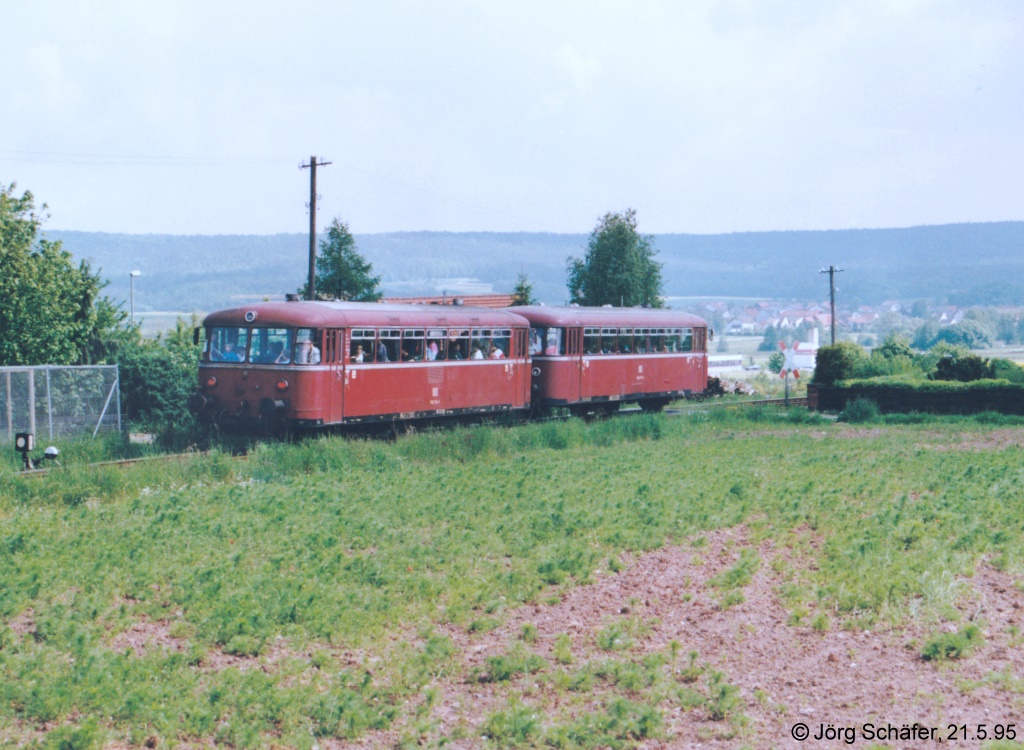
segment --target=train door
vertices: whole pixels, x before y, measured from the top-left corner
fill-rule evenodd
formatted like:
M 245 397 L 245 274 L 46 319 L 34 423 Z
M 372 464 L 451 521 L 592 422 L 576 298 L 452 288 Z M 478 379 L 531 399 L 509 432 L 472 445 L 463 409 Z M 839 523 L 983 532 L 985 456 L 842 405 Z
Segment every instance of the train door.
M 571 366 L 570 389 L 569 398 L 570 402 L 580 401 L 583 364 L 582 347 L 582 328 L 567 328 L 567 354 L 570 358 Z
M 531 366 L 528 356 L 528 343 L 529 329 L 513 329 L 513 360 L 512 365 L 515 369 L 514 382 L 515 393 L 513 404 L 518 405 L 525 405 L 530 401 Z
M 344 403 L 345 354 L 347 350 L 344 330 L 329 330 L 325 330 L 324 350 L 325 354 L 324 361 L 328 368 L 326 375 L 327 379 L 327 385 L 325 391 L 327 423 L 336 423 L 342 420 L 344 413 Z

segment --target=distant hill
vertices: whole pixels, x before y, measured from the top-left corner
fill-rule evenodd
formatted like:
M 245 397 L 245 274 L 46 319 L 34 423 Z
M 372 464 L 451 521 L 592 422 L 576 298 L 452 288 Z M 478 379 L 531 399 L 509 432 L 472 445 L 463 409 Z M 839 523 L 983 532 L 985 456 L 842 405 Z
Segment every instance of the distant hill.
M 828 286 L 818 270 L 832 263 L 846 269 L 837 279 L 843 304 L 871 304 L 890 299 L 922 299 L 959 304 L 1024 304 L 1024 221 L 889 229 L 744 233 L 717 235 L 664 234 L 654 237 L 668 296 L 692 296 L 824 299 Z M 305 281 L 308 237 L 302 234 L 189 236 L 108 234 L 51 230 L 46 237 L 59 240 L 78 258 L 86 258 L 111 282 L 105 293 L 117 300 L 128 299 L 128 271 L 141 270 L 135 286 L 137 310 L 207 311 L 296 290 Z M 566 258 L 585 254 L 587 234 L 399 232 L 356 236 L 359 250 L 382 276 L 387 296 L 510 291 L 521 269 L 527 273 L 539 298 L 552 305 L 566 301 Z

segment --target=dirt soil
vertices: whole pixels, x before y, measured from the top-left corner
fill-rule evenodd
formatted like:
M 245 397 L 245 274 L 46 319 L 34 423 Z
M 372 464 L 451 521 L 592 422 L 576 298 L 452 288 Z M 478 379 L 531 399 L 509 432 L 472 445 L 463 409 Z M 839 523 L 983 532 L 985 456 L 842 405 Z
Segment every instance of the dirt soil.
M 828 747 L 851 746 L 841 740 L 812 739 L 821 725 L 856 728 L 855 747 L 936 747 L 938 740 L 955 747 L 979 747 L 978 739 L 948 741 L 949 725 L 968 725 L 971 738 L 979 724 L 987 725 L 990 738 L 995 725 L 1017 723 L 1018 739 L 1024 739 L 1019 678 L 1024 672 L 1024 652 L 1010 634 L 1024 630 L 1024 595 L 1012 577 L 983 564 L 966 584 L 974 590 L 972 611 L 967 613 L 982 627 L 986 643 L 967 658 L 936 664 L 920 658 L 921 645 L 944 626 L 934 624 L 865 631 L 832 628 L 824 632 L 788 623 L 791 614 L 777 596 L 782 580 L 769 563 L 781 552 L 765 541 L 757 550 L 762 562 L 750 585 L 742 589 L 746 601 L 721 611 L 717 603 L 722 591 L 708 586 L 708 579 L 734 565 L 742 548 L 751 546 L 743 527 L 708 534 L 705 546 L 673 546 L 638 557 L 619 573 L 602 573 L 594 584 L 571 589 L 558 604 L 527 606 L 511 612 L 500 627 L 481 636 L 453 628 L 447 631 L 464 656 L 462 675 L 433 685 L 443 696 L 430 714 L 437 726 L 424 743 L 461 728 L 466 738 L 447 741 L 446 748 L 474 748 L 483 744 L 478 729 L 490 713 L 507 709 L 509 696 L 516 694 L 547 718 L 561 711 L 559 694 L 537 674 L 502 683 L 481 683 L 466 677 L 486 670 L 486 657 L 506 653 L 518 640 L 524 624 L 534 624 L 538 638 L 528 646 L 554 666 L 553 646 L 558 633 L 571 635 L 576 663 L 608 656 L 597 648 L 595 634 L 617 620 L 641 618 L 649 626 L 628 652 L 616 652 L 615 657 L 637 660 L 647 653 L 665 652 L 672 639 L 682 644 L 682 654 L 697 650 L 700 661 L 725 674 L 728 682 L 739 687 L 745 721 L 712 721 L 704 708 L 686 709 L 662 704 L 664 719 L 659 740 L 642 740 L 641 748 Z M 863 725 L 914 725 L 936 728 L 933 741 L 870 740 L 863 737 Z M 325 742 L 322 747 L 392 748 L 409 728 L 402 719 L 388 731 L 365 736 L 355 743 Z M 805 724 L 813 737 L 798 743 L 790 734 L 797 722 Z M 993 676 L 1008 669 L 1016 689 L 992 683 Z

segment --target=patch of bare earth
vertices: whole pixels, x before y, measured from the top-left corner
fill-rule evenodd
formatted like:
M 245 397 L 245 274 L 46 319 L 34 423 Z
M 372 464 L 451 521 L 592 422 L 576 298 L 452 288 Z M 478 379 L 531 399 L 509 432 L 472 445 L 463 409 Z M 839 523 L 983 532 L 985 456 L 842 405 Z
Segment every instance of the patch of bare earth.
M 732 566 L 749 542 L 743 527 L 709 533 L 703 546 L 682 545 L 653 552 L 632 560 L 624 572 L 600 574 L 594 584 L 571 589 L 557 605 L 524 606 L 509 614 L 501 627 L 480 636 L 452 628 L 447 631 L 464 656 L 462 675 L 432 684 L 442 697 L 430 712 L 431 737 L 449 737 L 458 727 L 466 737 L 447 742 L 446 747 L 469 748 L 480 746 L 480 727 L 490 713 L 507 709 L 509 697 L 515 694 L 547 721 L 597 709 L 600 696 L 616 688 L 596 688 L 590 705 L 560 695 L 541 674 L 501 683 L 481 682 L 470 677 L 486 671 L 486 658 L 509 652 L 527 623 L 536 627 L 537 639 L 526 646 L 546 659 L 549 672 L 557 668 L 553 652 L 556 637 L 563 632 L 572 637 L 575 668 L 592 658 L 641 658 L 645 653 L 666 652 L 672 640 L 682 645 L 682 654 L 697 650 L 700 662 L 725 674 L 726 681 L 740 687 L 741 711 L 749 722 L 738 731 L 726 721 L 713 722 L 703 708 L 688 709 L 664 704 L 660 739 L 641 741 L 642 748 L 821 747 L 839 747 L 842 741 L 793 741 L 790 731 L 800 721 L 815 735 L 820 724 L 844 727 L 919 724 L 934 728 L 945 741 L 948 725 L 1005 725 L 1019 720 L 1022 701 L 1014 691 L 1000 688 L 992 678 L 1001 674 L 1024 675 L 1024 653 L 1011 639 L 1011 627 L 1024 630 L 1024 596 L 1010 576 L 983 564 L 970 582 L 980 606 L 973 614 L 984 627 L 986 643 L 966 659 L 937 665 L 920 658 L 920 645 L 935 632 L 912 624 L 901 630 L 849 631 L 834 628 L 824 632 L 788 624 L 790 614 L 776 594 L 781 581 L 769 563 L 777 555 L 790 554 L 764 541 L 757 550 L 763 561 L 750 584 L 742 589 L 745 601 L 722 611 L 717 604 L 724 592 L 708 585 L 710 578 Z M 607 654 L 597 649 L 596 634 L 611 624 L 633 618 L 647 624 L 629 651 Z M 324 748 L 391 748 L 412 726 L 408 709 L 389 731 L 368 734 L 356 742 L 321 742 Z M 935 747 L 935 742 L 881 742 L 892 747 Z M 872 744 L 858 735 L 858 746 Z

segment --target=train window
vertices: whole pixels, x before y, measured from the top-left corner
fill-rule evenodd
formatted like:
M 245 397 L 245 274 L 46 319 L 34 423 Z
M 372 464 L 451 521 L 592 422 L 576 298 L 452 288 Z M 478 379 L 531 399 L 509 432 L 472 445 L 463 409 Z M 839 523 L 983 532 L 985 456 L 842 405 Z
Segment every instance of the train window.
M 466 329 L 452 329 L 449 334 L 448 359 L 452 361 L 463 360 L 469 359 L 470 353 L 470 331 Z
M 600 328 L 584 328 L 584 354 L 596 354 L 600 353 Z
M 438 360 L 443 361 L 446 357 L 447 331 L 444 329 L 426 329 L 426 341 L 425 356 L 427 361 L 431 361 Z
M 350 338 L 349 357 L 349 362 L 354 363 L 371 363 L 375 361 L 376 345 L 374 329 L 352 329 Z
M 476 360 L 486 358 L 489 348 L 492 333 L 490 329 L 472 329 L 471 343 L 470 348 L 470 359 Z
M 529 355 L 532 356 L 542 353 L 543 349 L 543 328 L 533 327 L 530 329 L 529 344 Z
M 402 361 L 423 361 L 425 357 L 425 338 L 423 329 L 404 329 L 403 336 L 401 354 Z
M 617 349 L 619 353 L 625 354 L 629 354 L 633 352 L 632 340 L 633 336 L 633 329 L 629 328 L 621 328 L 618 330 L 617 343 Z
M 376 360 L 378 363 L 399 362 L 401 354 L 401 329 L 382 329 L 378 331 L 378 341 L 376 351 Z
M 540 337 L 544 343 L 543 348 L 543 354 L 546 356 L 554 356 L 565 355 L 566 351 L 566 337 L 564 328 L 546 327 L 541 327 L 537 329 Z
M 293 329 L 277 328 L 252 328 L 251 335 L 249 361 L 255 364 L 285 364 L 291 361 L 290 356 L 294 334 Z
M 601 352 L 604 354 L 614 354 L 617 350 L 617 328 L 601 328 Z
M 488 359 L 500 359 L 506 357 L 510 352 L 512 331 L 509 329 L 493 329 L 490 344 L 487 352 Z
M 207 361 L 222 362 L 243 362 L 245 358 L 249 332 L 247 328 L 237 327 L 216 327 L 209 330 L 206 345 L 203 354 L 203 359 Z
M 693 329 L 687 328 L 682 330 L 682 338 L 681 351 L 686 352 L 694 351 L 693 344 Z
M 660 328 L 651 329 L 651 335 L 652 351 L 656 353 L 664 353 L 668 351 L 666 347 L 666 329 Z
M 295 339 L 295 350 L 293 359 L 295 364 L 302 365 L 313 365 L 320 364 L 321 360 L 321 353 L 319 345 L 320 341 L 320 333 L 319 329 L 301 328 L 296 330 Z
M 645 354 L 650 352 L 651 343 L 650 338 L 650 329 L 644 328 L 633 328 L 634 353 L 639 354 Z

